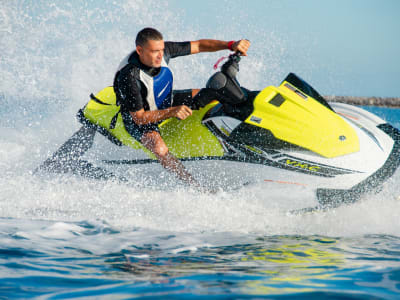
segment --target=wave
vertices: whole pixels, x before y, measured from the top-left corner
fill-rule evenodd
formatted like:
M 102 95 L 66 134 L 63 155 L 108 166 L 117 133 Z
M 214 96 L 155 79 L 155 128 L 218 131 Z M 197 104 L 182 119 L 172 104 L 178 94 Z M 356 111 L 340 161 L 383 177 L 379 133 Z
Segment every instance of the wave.
M 1 50 L 0 71 L 0 99 L 2 107 L 0 111 L 0 218 L 39 219 L 59 221 L 103 220 L 115 226 L 123 228 L 136 227 L 189 232 L 219 231 L 242 232 L 261 232 L 267 234 L 316 234 L 336 236 L 369 233 L 399 234 L 400 226 L 397 221 L 399 208 L 398 174 L 390 181 L 381 194 L 367 197 L 359 203 L 329 211 L 298 215 L 288 213 L 283 194 L 270 194 L 262 184 L 243 188 L 235 192 L 222 191 L 214 195 L 204 195 L 185 188 L 158 167 L 154 171 L 155 176 L 143 176 L 143 171 L 131 171 L 138 184 L 133 186 L 123 186 L 115 182 L 99 182 L 67 174 L 45 178 L 32 175 L 32 171 L 76 131 L 79 125 L 74 118 L 75 112 L 86 103 L 89 95 L 112 83 L 114 72 L 120 61 L 132 49 L 135 33 L 145 26 L 154 26 L 166 33 L 167 39 L 176 40 L 198 39 L 204 37 L 229 39 L 241 34 L 239 25 L 228 27 L 219 35 L 201 28 L 186 28 L 180 20 L 181 11 L 172 9 L 167 1 L 127 1 L 117 2 L 110 0 L 95 4 L 90 2 L 58 3 L 7 1 L 0 9 Z M 286 42 L 273 33 L 264 31 L 250 27 L 260 39 L 268 40 L 268 49 L 256 49 L 254 56 L 246 58 L 246 63 L 242 64 L 240 82 L 253 90 L 278 81 L 285 70 L 280 69 L 279 63 L 285 56 Z M 221 54 L 204 54 L 194 57 L 187 57 L 174 61 L 172 66 L 176 71 L 177 88 L 201 87 L 212 72 L 212 65 Z M 165 188 L 155 189 L 156 184 L 148 181 L 158 177 L 168 183 Z M 306 195 L 299 195 L 298 201 L 309 201 Z M 216 171 L 215 178 L 222 175 Z

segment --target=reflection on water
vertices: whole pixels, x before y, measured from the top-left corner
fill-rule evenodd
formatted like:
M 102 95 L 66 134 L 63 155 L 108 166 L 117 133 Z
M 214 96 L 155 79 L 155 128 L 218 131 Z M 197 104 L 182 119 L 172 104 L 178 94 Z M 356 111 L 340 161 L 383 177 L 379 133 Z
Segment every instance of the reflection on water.
M 203 248 L 193 251 L 189 249 L 176 253 L 165 253 L 155 245 L 148 245 L 148 249 L 142 248 L 126 254 L 126 262 L 118 266 L 122 269 L 134 275 L 135 280 L 144 281 L 150 280 L 152 283 L 175 284 L 185 280 L 185 286 L 194 287 L 198 290 L 211 288 L 215 293 L 220 293 L 225 290 L 239 294 L 248 294 L 257 295 L 324 292 L 331 290 L 337 293 L 338 285 L 343 293 L 347 293 L 356 288 L 360 294 L 364 293 L 360 285 L 386 289 L 388 282 L 392 282 L 393 290 L 397 294 L 400 290 L 393 282 L 396 278 L 383 278 L 383 273 L 391 273 L 390 268 L 394 266 L 391 262 L 395 261 L 399 267 L 398 251 L 385 249 L 385 256 L 375 260 L 376 254 L 382 251 L 381 246 L 394 245 L 383 241 L 395 240 L 399 242 L 398 238 L 379 236 L 368 236 L 357 239 L 293 236 L 257 237 L 257 242 L 250 244 Z M 369 283 L 372 274 L 374 279 Z
M 303 237 L 276 237 L 274 241 L 269 240 L 269 248 L 250 249 L 246 256 L 242 260 L 260 263 L 263 267 L 258 270 L 266 276 L 261 280 L 248 281 L 248 286 L 247 293 L 260 294 L 306 292 L 328 286 L 322 282 L 330 279 L 333 275 L 333 271 L 339 269 L 345 262 L 345 258 L 343 254 L 334 249 L 338 240 L 325 238 L 320 238 L 310 239 L 305 242 Z M 319 284 L 314 283 L 319 280 Z
M 392 298 L 400 293 L 400 237 L 385 235 L 368 235 L 348 237 L 336 237 L 288 235 L 267 236 L 249 233 L 217 232 L 190 233 L 166 231 L 153 231 L 146 229 L 117 230 L 102 221 L 72 223 L 10 219 L 0 219 L 0 296 L 12 297 L 17 293 L 22 298 L 51 294 L 58 297 L 101 297 L 105 295 L 120 299 L 128 295 L 157 297 L 176 296 L 217 295 L 234 297 L 273 296 L 320 297 L 350 297 L 356 292 L 359 298 L 379 297 Z

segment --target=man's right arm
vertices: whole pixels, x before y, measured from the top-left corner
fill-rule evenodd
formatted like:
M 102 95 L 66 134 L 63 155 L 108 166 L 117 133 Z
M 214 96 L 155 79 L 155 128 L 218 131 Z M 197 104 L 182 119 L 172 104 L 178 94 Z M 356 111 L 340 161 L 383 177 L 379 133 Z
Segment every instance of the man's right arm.
M 157 123 L 172 117 L 176 117 L 183 120 L 192 115 L 192 110 L 185 105 L 180 105 L 182 106 L 178 106 L 167 108 L 168 109 L 149 111 L 145 111 L 143 108 L 135 112 L 130 112 L 131 115 L 135 123 L 139 125 L 143 125 L 153 123 Z
M 218 40 L 208 39 L 203 39 L 196 41 L 190 41 L 191 47 L 191 54 L 196 54 L 202 52 L 213 52 L 228 49 L 232 51 L 239 51 L 242 55 L 247 56 L 247 51 L 250 45 L 250 43 L 248 40 L 244 39 L 236 41 L 231 45 L 229 44 L 232 42 Z

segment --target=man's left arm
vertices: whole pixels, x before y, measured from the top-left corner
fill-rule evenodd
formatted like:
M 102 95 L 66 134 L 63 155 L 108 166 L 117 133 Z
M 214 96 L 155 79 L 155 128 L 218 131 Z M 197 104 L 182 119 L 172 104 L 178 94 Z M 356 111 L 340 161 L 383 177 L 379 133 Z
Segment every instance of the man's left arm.
M 247 55 L 247 51 L 250 45 L 249 41 L 244 39 L 242 40 L 228 42 L 228 41 L 215 40 L 211 39 L 203 39 L 196 41 L 190 41 L 191 49 L 191 54 L 194 54 L 202 52 L 213 52 L 221 50 L 225 50 L 228 49 L 236 52 L 237 51 L 241 52 L 245 56 Z

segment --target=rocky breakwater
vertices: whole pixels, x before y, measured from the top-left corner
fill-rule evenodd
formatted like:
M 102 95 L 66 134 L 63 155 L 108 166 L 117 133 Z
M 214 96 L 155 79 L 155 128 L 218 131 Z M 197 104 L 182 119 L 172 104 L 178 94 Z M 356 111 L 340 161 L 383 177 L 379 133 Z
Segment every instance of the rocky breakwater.
M 387 107 L 400 108 L 400 98 L 390 97 L 364 97 L 342 96 L 324 96 L 324 98 L 328 101 L 336 102 L 340 102 L 354 105 L 369 106 L 380 106 Z

